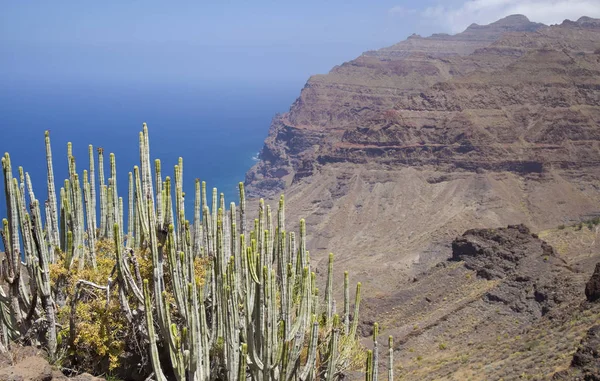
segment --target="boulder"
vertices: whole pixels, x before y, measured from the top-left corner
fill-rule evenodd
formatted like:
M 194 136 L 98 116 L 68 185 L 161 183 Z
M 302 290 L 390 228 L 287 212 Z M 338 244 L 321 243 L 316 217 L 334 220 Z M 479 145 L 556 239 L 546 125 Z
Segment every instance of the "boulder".
M 0 369 L 0 381 L 53 381 L 53 372 L 52 368 L 46 360 L 38 356 L 31 356 L 33 357 L 28 357 L 19 362 L 14 365 Z
M 478 277 L 501 282 L 484 296 L 484 300 L 490 303 L 500 303 L 508 306 L 515 312 L 536 319 L 547 314 L 556 306 L 568 300 L 577 293 L 570 279 L 573 274 L 562 259 L 555 254 L 554 249 L 523 225 L 511 225 L 505 228 L 491 229 L 471 229 L 452 242 L 452 260 L 464 262 L 465 267 L 475 271 Z
M 593 302 L 597 302 L 600 298 L 600 263 L 598 263 L 592 276 L 586 285 L 585 292 L 588 301 Z

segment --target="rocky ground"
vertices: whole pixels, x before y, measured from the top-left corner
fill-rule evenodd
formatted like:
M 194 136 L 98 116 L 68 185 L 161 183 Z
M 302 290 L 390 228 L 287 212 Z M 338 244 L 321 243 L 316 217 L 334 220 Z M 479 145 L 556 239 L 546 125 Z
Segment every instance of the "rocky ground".
M 9 353 L 0 354 L 0 381 L 98 381 L 103 381 L 103 379 L 95 377 L 86 373 L 75 376 L 71 378 L 66 377 L 62 372 L 55 367 L 50 365 L 46 359 L 45 353 L 33 347 L 22 347 L 14 344 L 13 347 Z
M 586 281 L 591 294 L 595 295 L 599 290 L 594 280 L 590 280 L 590 269 L 580 270 L 570 255 L 558 252 L 522 225 L 505 228 L 469 230 L 453 242 L 450 257 L 433 268 L 415 277 L 399 287 L 391 297 L 366 299 L 364 303 L 362 333 L 370 335 L 372 323 L 377 320 L 382 328 L 382 337 L 393 335 L 396 341 L 394 352 L 396 378 L 403 380 L 466 380 L 573 379 L 585 373 L 600 375 L 597 341 L 597 325 L 600 321 L 600 303 L 587 301 L 585 294 Z M 384 354 L 379 372 L 387 371 L 387 349 L 385 343 L 380 353 Z M 595 252 L 594 261 L 600 260 L 600 253 Z M 582 235 L 574 232 L 572 239 Z

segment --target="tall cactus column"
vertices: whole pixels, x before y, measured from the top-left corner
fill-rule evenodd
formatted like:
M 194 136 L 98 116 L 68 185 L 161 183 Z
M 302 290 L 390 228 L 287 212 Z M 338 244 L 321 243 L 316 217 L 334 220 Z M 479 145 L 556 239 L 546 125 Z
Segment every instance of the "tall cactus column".
M 36 269 L 36 279 L 41 295 L 42 305 L 45 311 L 45 316 L 47 321 L 48 327 L 46 336 L 48 353 L 52 360 L 56 359 L 57 349 L 57 343 L 56 320 L 54 305 L 55 305 L 52 295 L 51 290 L 49 263 L 49 255 L 46 244 L 43 236 L 41 215 L 38 201 L 33 199 L 31 207 L 33 218 L 34 234 L 38 256 L 37 261 L 35 265 Z
M 97 214 L 96 189 L 96 179 L 94 152 L 93 146 L 90 144 L 88 147 L 89 164 L 90 204 L 90 209 L 91 225 L 87 228 L 93 233 L 93 239 L 96 240 L 97 238 L 97 219 L 96 212 Z
M 107 191 L 105 183 L 104 160 L 104 151 L 101 147 L 97 149 L 98 154 L 99 176 L 100 205 L 100 237 L 107 237 Z
M 19 329 L 24 321 L 19 302 L 19 282 L 21 266 L 21 258 L 19 236 L 19 232 L 18 209 L 16 195 L 13 186 L 13 179 L 11 163 L 9 154 L 7 152 L 2 159 L 2 163 L 5 187 L 5 192 L 7 203 L 8 220 L 4 218 L 3 223 L 2 238 L 6 253 L 7 264 L 7 268 L 4 272 L 4 278 L 9 286 L 9 293 L 11 312 L 11 317 L 13 320 L 13 329 Z
M 50 212 L 49 216 L 46 216 L 49 222 L 47 226 L 48 235 L 52 250 L 50 254 L 50 262 L 54 264 L 55 260 L 54 251 L 60 247 L 60 234 L 58 225 L 59 221 L 57 206 L 57 200 L 55 188 L 55 184 L 52 158 L 52 154 L 49 131 L 45 131 L 45 147 L 46 153 L 47 175 L 48 197 L 48 211 Z

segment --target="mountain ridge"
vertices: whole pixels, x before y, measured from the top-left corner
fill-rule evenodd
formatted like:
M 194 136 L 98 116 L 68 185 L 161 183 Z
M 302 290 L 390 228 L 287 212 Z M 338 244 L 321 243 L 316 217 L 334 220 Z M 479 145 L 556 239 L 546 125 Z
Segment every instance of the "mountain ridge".
M 584 17 L 582 22 L 567 22 L 560 25 L 539 27 L 535 32 L 509 32 L 467 56 L 427 57 L 419 53 L 395 60 L 361 56 L 332 70 L 327 76 L 312 76 L 288 112 L 275 117 L 258 162 L 246 175 L 246 190 L 251 197 L 269 197 L 285 190 L 292 204 L 290 208 L 317 228 L 313 238 L 318 247 L 352 257 L 358 250 L 334 233 L 350 232 L 370 242 L 369 251 L 381 253 L 390 262 L 418 261 L 429 246 L 448 245 L 452 238 L 470 228 L 525 223 L 535 231 L 553 227 L 599 213 L 600 196 L 597 190 L 600 177 L 600 75 L 600 32 L 595 23 Z M 381 226 L 377 216 L 398 223 L 391 232 Z M 383 230 L 381 239 L 372 241 L 367 235 Z M 419 206 L 422 210 L 409 213 L 402 205 Z M 371 214 L 361 206 L 370 202 L 376 203 Z M 421 234 L 412 233 L 417 226 Z M 369 269 L 373 263 L 363 263 Z
M 542 68 L 553 74 L 560 70 L 557 66 L 570 63 L 571 58 L 563 51 L 568 48 L 572 50 L 590 48 L 577 34 L 567 41 L 565 46 L 551 46 L 557 43 L 554 34 L 556 28 L 573 29 L 573 25 L 564 23 L 557 27 L 544 27 L 530 23 L 527 29 L 536 29 L 534 38 L 528 33 L 510 33 L 506 36 L 476 49 L 464 58 L 459 55 L 453 59 L 441 59 L 434 57 L 423 57 L 412 51 L 410 57 L 392 60 L 363 56 L 335 68 L 326 76 L 312 76 L 289 112 L 275 118 L 261 154 L 261 161 L 248 173 L 247 182 L 251 193 L 261 194 L 260 189 L 268 190 L 276 184 L 281 189 L 302 177 L 310 174 L 310 166 L 317 162 L 353 160 L 345 154 L 335 155 L 335 144 L 347 149 L 361 140 L 357 136 L 389 129 L 390 124 L 406 130 L 402 122 L 393 118 L 415 118 L 410 111 L 436 111 L 431 108 L 436 106 L 441 110 L 462 111 L 470 106 L 476 109 L 479 105 L 474 104 L 461 105 L 452 100 L 446 101 L 441 94 L 436 100 L 433 91 L 443 94 L 464 84 L 466 79 L 475 79 L 488 73 L 488 77 L 480 80 L 480 92 L 485 90 L 487 80 L 495 80 L 499 70 L 508 71 L 504 77 L 508 79 L 519 72 L 514 70 L 516 65 L 521 65 L 527 71 L 527 60 L 546 59 L 549 67 Z M 583 82 L 599 71 L 594 62 L 584 62 L 590 68 L 581 68 L 581 62 L 572 62 L 573 73 L 564 73 L 562 82 L 581 77 L 579 88 L 583 87 Z M 380 73 L 387 82 L 384 87 L 379 79 L 360 79 Z M 375 138 L 364 141 L 385 146 L 386 140 Z M 348 98 L 342 105 L 336 98 L 329 102 L 330 94 Z M 575 22 L 578 27 L 596 24 L 583 17 L 584 22 Z M 534 67 L 531 73 L 523 72 L 524 77 L 533 74 L 540 68 Z M 590 28 L 592 34 L 591 43 L 596 37 L 594 28 Z M 492 99 L 491 102 L 506 102 L 506 99 Z M 372 59 L 380 63 L 373 70 Z M 547 106 L 561 106 L 561 103 L 553 105 L 544 100 Z M 556 50 L 554 57 L 547 49 Z M 590 100 L 577 100 L 584 105 Z M 510 84 L 522 88 L 522 83 Z M 393 68 L 389 62 L 398 62 Z M 415 122 L 426 127 L 427 123 Z M 595 57 L 583 57 L 592 61 Z M 264 178 L 266 185 L 260 186 Z M 528 20 L 513 16 L 518 20 Z M 405 115 L 397 115 L 400 110 Z M 411 144 L 421 143 L 415 140 Z M 464 113 L 458 117 L 464 118 Z
M 414 344 L 420 354 L 437 350 L 430 340 L 435 327 L 447 326 L 442 315 L 428 310 L 437 303 L 423 301 L 435 294 L 439 301 L 454 294 L 441 285 L 436 290 L 417 280 L 451 258 L 453 240 L 469 229 L 492 229 L 502 226 L 524 224 L 556 245 L 559 258 L 575 269 L 572 276 L 577 287 L 582 287 L 600 257 L 598 228 L 590 228 L 583 241 L 583 232 L 572 228 L 558 229 L 600 215 L 600 20 L 585 17 L 556 25 L 522 24 L 526 21 L 518 16 L 500 23 L 502 27 L 516 21 L 521 30 L 489 34 L 490 28 L 472 27 L 468 41 L 446 36 L 413 37 L 394 46 L 367 53 L 333 68 L 328 74 L 311 77 L 288 112 L 274 117 L 258 163 L 247 173 L 246 188 L 250 197 L 271 197 L 286 190 L 286 214 L 293 219 L 305 218 L 310 229 L 308 239 L 312 259 L 324 270 L 328 262 L 324 253 L 336 253 L 336 263 L 360 279 L 369 295 L 364 305 L 368 311 L 364 334 L 372 322 L 379 321 L 403 343 L 401 363 L 417 375 L 414 379 L 455 379 L 443 372 L 465 378 L 483 374 L 456 360 L 460 352 L 443 352 L 425 368 L 409 350 Z M 561 324 L 542 318 L 531 320 L 530 329 L 550 329 L 554 341 L 575 312 L 573 305 L 558 307 Z M 478 306 L 485 292 L 496 286 L 487 279 L 468 291 Z M 532 341 L 510 317 L 501 318 L 510 334 Z M 416 311 L 398 296 L 409 291 L 424 311 Z M 451 338 L 434 337 L 466 351 L 469 346 L 455 344 L 462 336 L 451 330 Z M 486 329 L 479 344 L 488 351 L 497 350 Z M 577 330 L 561 354 L 581 340 L 582 331 Z M 422 323 L 423 314 L 427 315 L 427 329 L 412 331 L 408 328 Z M 450 303 L 449 308 L 464 309 L 471 304 Z M 390 312 L 394 308 L 413 310 L 414 314 Z M 495 367 L 507 365 L 496 353 Z M 514 369 L 526 370 L 532 365 L 525 361 Z M 588 311 L 585 320 L 597 316 L 598 310 Z M 542 368 L 545 376 L 559 369 Z M 493 317 L 496 311 L 486 309 L 486 316 Z M 341 285 L 341 274 L 335 274 L 335 280 Z M 434 361 L 450 361 L 442 367 Z

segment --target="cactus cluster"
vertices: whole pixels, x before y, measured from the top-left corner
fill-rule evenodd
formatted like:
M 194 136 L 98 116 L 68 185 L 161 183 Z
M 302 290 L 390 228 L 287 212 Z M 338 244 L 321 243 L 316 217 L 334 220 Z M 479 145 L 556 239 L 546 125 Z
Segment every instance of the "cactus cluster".
M 373 330 L 373 350 L 368 350 L 365 368 L 365 381 L 378 381 L 379 367 L 379 349 L 377 340 L 379 335 L 379 327 L 378 323 L 374 323 Z M 393 367 L 394 363 L 393 356 L 393 337 L 389 335 L 388 342 L 388 381 L 393 381 Z
M 53 263 L 69 269 L 96 269 L 97 242 L 111 240 L 114 244 L 114 269 L 104 285 L 84 279 L 77 280 L 77 289 L 89 288 L 102 291 L 108 301 L 116 292 L 121 312 L 140 341 L 146 343 L 154 380 L 336 380 L 350 365 L 355 352 L 361 285 L 357 284 L 353 312 L 351 308 L 348 273 L 344 273 L 344 301 L 342 314 L 337 314 L 333 291 L 333 254 L 330 254 L 325 293 L 321 299 L 306 244 L 305 220 L 300 221 L 299 235 L 287 231 L 285 223 L 285 203 L 282 195 L 275 213 L 263 200 L 259 201 L 257 219 L 248 218 L 243 183 L 239 185 L 240 197 L 239 206 L 231 203 L 226 210 L 224 196 L 213 189 L 210 206 L 205 183 L 196 179 L 193 224 L 186 217 L 182 158 L 174 168 L 174 178 L 163 177 L 160 160 L 151 162 L 148 130 L 145 124 L 139 135 L 140 164 L 129 175 L 127 204 L 119 197 L 115 155 L 109 154 L 109 178 L 105 178 L 103 149 L 97 149 L 98 174 L 93 146 L 89 146 L 89 170 L 79 177 L 70 142 L 68 146 L 68 177 L 58 193 L 55 189 L 50 137 L 46 131 L 46 146 L 48 198 L 44 203 L 45 223 L 28 174 L 19 167 L 19 178 L 14 177 L 9 154 L 2 157 L 7 213 L 1 231 L 5 252 L 1 273 L 4 287 L 0 287 L 0 351 L 8 350 L 13 340 L 23 340 L 45 347 L 53 359 L 66 343 L 57 341 L 57 309 L 71 305 L 71 338 L 75 329 L 75 308 L 80 293 L 67 294 L 64 280 L 51 281 L 50 270 Z M 377 380 L 377 352 L 371 358 L 371 380 Z M 152 263 L 147 276 L 140 271 L 140 258 Z M 199 274 L 199 261 L 204 264 L 204 274 Z

